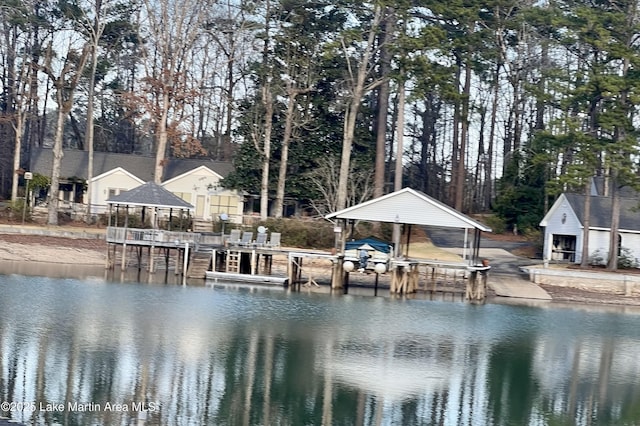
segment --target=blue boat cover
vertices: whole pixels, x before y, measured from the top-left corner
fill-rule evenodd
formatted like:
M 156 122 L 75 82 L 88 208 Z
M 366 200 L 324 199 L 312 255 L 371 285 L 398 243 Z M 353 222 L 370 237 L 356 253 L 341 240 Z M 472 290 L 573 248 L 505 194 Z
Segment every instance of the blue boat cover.
M 369 237 L 364 239 L 348 241 L 345 244 L 345 250 L 350 250 L 354 249 L 357 250 L 361 245 L 368 244 L 376 250 L 388 254 L 391 252 L 391 245 L 383 240 L 378 239 L 374 237 Z

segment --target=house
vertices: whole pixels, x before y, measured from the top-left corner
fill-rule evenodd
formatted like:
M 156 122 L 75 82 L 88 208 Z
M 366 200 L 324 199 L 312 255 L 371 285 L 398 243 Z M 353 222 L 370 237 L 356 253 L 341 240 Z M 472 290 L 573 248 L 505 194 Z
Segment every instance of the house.
M 104 213 L 107 205 L 107 200 L 124 192 L 137 187 L 145 183 L 143 180 L 121 167 L 117 167 L 92 178 L 90 197 L 91 196 L 92 213 L 97 214 Z M 84 198 L 86 201 L 86 192 Z
M 217 221 L 224 213 L 233 223 L 242 223 L 243 199 L 238 195 L 237 191 L 224 189 L 220 185 L 221 175 L 203 164 L 163 182 L 161 186 L 180 197 L 185 201 L 195 206 L 194 217 L 208 221 Z
M 106 200 L 112 192 L 115 196 L 122 191 L 131 189 L 141 183 L 153 180 L 154 158 L 129 154 L 94 152 L 93 166 L 92 193 L 101 192 L 95 200 L 92 194 L 92 212 L 96 214 L 103 213 L 106 208 Z M 88 164 L 88 152 L 81 150 L 65 150 L 62 157 L 60 175 L 60 191 L 59 196 L 61 209 L 81 212 L 85 208 L 87 201 L 86 183 Z M 53 154 L 50 148 L 34 148 L 31 153 L 29 171 L 50 177 L 52 173 Z M 130 182 L 128 186 L 120 178 L 124 172 L 136 177 L 136 183 Z M 119 173 L 107 174 L 117 169 L 121 169 Z M 93 186 L 96 181 L 99 189 L 95 191 Z
M 186 201 L 196 206 L 195 218 L 207 221 L 218 220 L 221 214 L 225 213 L 231 222 L 241 223 L 244 204 L 243 195 L 235 191 L 222 189 L 218 183 L 232 170 L 232 164 L 225 162 L 218 162 L 207 159 L 190 159 L 170 158 L 164 168 L 164 180 L 161 185 Z M 91 210 L 93 214 L 103 214 L 107 208 L 106 200 L 115 195 L 154 180 L 155 157 L 127 154 L 94 152 L 93 171 L 94 176 L 89 184 L 91 188 Z M 62 159 L 60 177 L 60 202 L 61 209 L 81 214 L 86 210 L 87 198 L 86 186 L 88 158 L 88 152 L 79 150 L 65 150 Z M 32 150 L 30 171 L 47 176 L 51 176 L 53 158 L 51 149 L 41 148 Z
M 584 231 L 583 227 L 585 195 L 562 193 L 539 224 L 544 228 L 543 259 L 554 261 L 565 261 L 575 263 L 580 263 L 583 255 L 582 250 Z M 597 256 L 606 260 L 609 252 L 609 241 L 612 211 L 612 198 L 599 195 L 590 195 L 591 200 L 588 237 L 589 235 L 589 251 L 586 255 L 590 258 Z M 640 259 L 640 215 L 638 211 L 640 204 L 640 198 L 624 198 L 620 197 L 621 204 L 618 247 L 619 255 L 625 248 L 629 255 L 636 259 Z

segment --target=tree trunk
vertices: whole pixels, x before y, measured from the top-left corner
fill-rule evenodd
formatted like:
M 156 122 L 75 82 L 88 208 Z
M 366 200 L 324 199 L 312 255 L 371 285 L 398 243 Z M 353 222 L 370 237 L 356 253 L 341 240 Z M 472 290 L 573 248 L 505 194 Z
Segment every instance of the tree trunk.
M 374 47 L 375 34 L 380 22 L 381 10 L 380 6 L 376 4 L 373 18 L 367 41 L 357 69 L 357 75 L 354 80 L 354 84 L 351 89 L 351 99 L 345 111 L 345 119 L 343 129 L 343 142 L 339 178 L 337 192 L 337 200 L 336 207 L 338 211 L 344 209 L 347 203 L 348 182 L 349 178 L 351 152 L 353 143 L 356 121 L 359 108 L 365 89 L 366 80 L 370 66 L 370 60 L 372 56 Z M 346 55 L 348 58 L 347 47 L 343 46 Z
M 72 63 L 68 55 L 65 61 L 64 67 L 58 76 L 54 75 L 50 67 L 51 61 L 51 50 L 49 50 L 43 70 L 52 82 L 55 88 L 58 107 L 55 136 L 52 151 L 53 156 L 51 182 L 48 199 L 48 225 L 58 225 L 59 187 L 60 173 L 61 163 L 63 155 L 63 146 L 64 120 L 66 116 L 70 111 L 73 105 L 74 94 L 86 63 L 87 58 L 89 51 L 86 44 L 77 63 Z
M 91 60 L 87 99 L 87 128 L 85 136 L 85 147 L 88 151 L 87 180 L 86 201 L 87 207 L 85 219 L 87 223 L 91 223 L 91 214 L 92 188 L 91 181 L 93 178 L 94 142 L 94 116 L 95 94 L 95 82 L 97 69 L 99 41 L 104 31 L 105 23 L 101 21 L 101 16 L 102 0 L 96 0 L 95 5 L 95 17 L 93 27 L 91 31 Z
M 395 176 L 394 181 L 394 191 L 398 191 L 402 189 L 403 165 L 403 152 L 404 124 L 405 118 L 404 114 L 405 106 L 405 81 L 400 81 L 398 89 L 398 107 L 396 129 L 396 140 L 397 138 L 396 149 Z M 393 228 L 393 239 L 395 250 L 395 255 L 398 256 L 401 254 L 401 224 L 397 223 L 394 223 Z
M 456 191 L 455 204 L 454 206 L 456 210 L 461 211 L 464 209 L 463 203 L 465 192 L 466 170 L 466 151 L 468 135 L 469 119 L 470 88 L 471 86 L 471 66 L 468 60 L 465 67 L 465 81 L 463 89 L 460 123 L 459 159 L 457 165 Z
M 22 141 L 24 125 L 24 112 L 16 110 L 14 113 L 15 114 L 14 135 L 14 150 L 13 173 L 11 199 L 14 203 L 17 199 L 19 173 L 21 158 Z M 26 203 L 28 194 L 25 193 L 25 203 Z
M 14 158 L 12 176 L 11 200 L 15 202 L 17 199 L 17 193 L 19 177 L 18 171 L 20 167 L 20 150 L 21 144 L 18 129 L 21 125 L 17 123 L 22 112 L 21 105 L 14 106 L 17 102 L 16 95 L 23 96 L 23 93 L 17 93 L 17 87 L 21 80 L 16 77 L 16 32 L 11 30 L 11 26 L 6 26 L 3 34 L 6 50 L 4 57 L 4 74 L 2 80 L 4 86 L 3 101 L 3 116 L 12 117 L 15 144 L 14 145 Z
M 273 124 L 273 102 L 270 83 L 267 83 L 263 89 L 263 103 L 265 108 L 264 125 L 262 167 L 262 172 L 260 198 L 260 216 L 261 220 L 266 220 L 268 216 L 268 209 L 269 171 L 271 156 L 271 136 Z
M 590 218 L 591 203 L 590 186 L 591 180 L 587 178 L 587 182 L 584 189 L 585 193 L 584 211 L 584 215 L 582 219 L 583 228 L 582 251 L 581 264 L 579 265 L 583 268 L 588 267 L 589 263 L 589 240 Z
M 167 128 L 168 122 L 169 98 L 168 88 L 162 91 L 162 101 L 160 118 L 158 122 L 156 131 L 157 133 L 157 139 L 155 163 L 154 176 L 154 182 L 158 184 L 162 182 L 168 138 Z
M 57 89 L 59 108 L 57 115 L 56 127 L 54 141 L 52 149 L 53 160 L 52 165 L 52 171 L 50 188 L 48 196 L 48 224 L 56 226 L 58 225 L 59 191 L 59 186 L 61 162 L 63 156 L 62 143 L 64 128 L 64 118 L 66 115 L 63 105 L 61 91 Z
M 491 112 L 489 136 L 487 151 L 487 156 L 485 164 L 485 184 L 484 195 L 485 199 L 484 203 L 486 208 L 490 208 L 493 196 L 493 161 L 494 145 L 498 110 L 499 86 L 499 78 L 501 65 L 499 63 L 496 67 L 493 82 L 492 110 Z
M 460 121 L 461 117 L 460 106 L 460 100 L 457 100 L 454 104 L 452 141 L 451 166 L 451 182 L 449 187 L 448 202 L 451 205 L 455 207 L 457 198 L 458 180 L 458 164 L 460 160 L 460 155 L 459 151 L 460 147 Z M 460 58 L 457 58 L 456 63 L 455 75 L 456 87 L 456 92 L 459 92 L 459 85 L 461 69 L 461 63 Z
M 612 177 L 611 194 L 612 206 L 610 231 L 609 250 L 607 266 L 607 270 L 616 271 L 618 267 L 619 231 L 620 209 L 620 198 L 618 188 L 617 170 L 613 168 L 614 172 L 614 176 Z
M 289 146 L 293 131 L 293 127 L 295 107 L 298 91 L 294 89 L 289 89 L 289 102 L 287 106 L 284 131 L 281 152 L 280 166 L 277 185 L 276 196 L 272 211 L 274 218 L 281 218 L 283 215 L 285 190 L 288 161 Z
M 384 195 L 385 189 L 385 161 L 387 133 L 387 124 L 389 103 L 390 85 L 388 77 L 391 71 L 391 52 L 388 43 L 394 28 L 393 9 L 387 9 L 383 26 L 380 44 L 382 45 L 381 54 L 381 76 L 384 81 L 379 87 L 377 109 L 376 138 L 375 171 L 374 169 L 374 190 L 373 194 L 374 198 Z

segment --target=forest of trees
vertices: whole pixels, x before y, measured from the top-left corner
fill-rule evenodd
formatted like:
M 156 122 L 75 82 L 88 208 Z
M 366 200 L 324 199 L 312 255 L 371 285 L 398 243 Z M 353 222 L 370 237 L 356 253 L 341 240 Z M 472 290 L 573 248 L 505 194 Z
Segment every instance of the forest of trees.
M 235 171 L 224 184 L 260 196 L 260 216 L 281 217 L 285 199 L 303 200 L 320 215 L 409 185 L 467 213 L 494 211 L 511 227 L 535 228 L 547 208 L 562 191 L 584 192 L 593 175 L 609 180 L 615 212 L 618 187 L 638 184 L 637 100 L 640 95 L 640 35 L 638 2 L 627 0 L 434 0 L 365 2 L 349 0 L 197 0 L 0 0 L 0 89 L 0 191 L 5 198 L 17 198 L 22 184 L 20 177 L 32 147 L 51 146 L 56 154 L 50 192 L 55 195 L 60 176 L 55 171 L 64 150 L 108 151 L 156 156 L 156 180 L 161 181 L 165 158 L 198 156 L 234 162 Z

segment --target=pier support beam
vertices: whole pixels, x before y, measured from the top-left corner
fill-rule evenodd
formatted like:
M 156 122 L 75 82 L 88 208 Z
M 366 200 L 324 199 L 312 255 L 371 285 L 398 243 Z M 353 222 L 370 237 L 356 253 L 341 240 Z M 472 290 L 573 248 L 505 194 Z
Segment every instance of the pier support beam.
M 332 272 L 331 285 L 331 289 L 342 289 L 344 285 L 344 280 L 345 272 L 343 267 L 344 257 L 339 255 L 333 264 Z
M 486 297 L 487 280 L 489 267 L 482 268 L 475 268 L 470 270 L 469 278 L 467 279 L 466 293 L 465 299 L 473 301 L 484 301 Z

